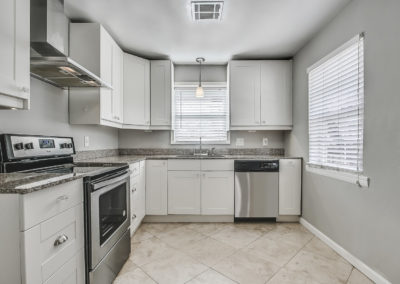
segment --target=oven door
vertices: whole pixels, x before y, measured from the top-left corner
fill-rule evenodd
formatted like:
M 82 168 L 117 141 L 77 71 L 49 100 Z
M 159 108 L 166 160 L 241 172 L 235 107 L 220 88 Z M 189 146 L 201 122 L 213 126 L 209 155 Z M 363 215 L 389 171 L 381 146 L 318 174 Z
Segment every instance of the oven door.
M 130 225 L 130 208 L 129 204 L 130 200 L 129 193 L 129 175 L 127 174 L 123 176 L 112 180 L 106 186 L 102 181 L 102 187 L 92 192 L 91 195 L 91 210 L 90 214 L 91 220 L 90 224 L 91 234 L 91 261 L 90 270 L 94 269 L 104 257 L 112 248 L 128 229 Z M 93 186 L 96 189 L 96 185 Z

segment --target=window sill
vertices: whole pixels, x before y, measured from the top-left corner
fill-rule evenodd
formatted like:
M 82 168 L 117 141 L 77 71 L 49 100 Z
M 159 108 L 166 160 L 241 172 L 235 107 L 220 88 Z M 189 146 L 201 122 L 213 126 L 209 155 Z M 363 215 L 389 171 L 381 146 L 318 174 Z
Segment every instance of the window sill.
M 310 165 L 306 165 L 306 171 L 316 174 L 336 179 L 354 184 L 360 186 L 358 187 L 363 187 L 368 188 L 369 186 L 369 178 L 363 175 L 359 175 L 355 173 L 344 172 L 316 167 Z

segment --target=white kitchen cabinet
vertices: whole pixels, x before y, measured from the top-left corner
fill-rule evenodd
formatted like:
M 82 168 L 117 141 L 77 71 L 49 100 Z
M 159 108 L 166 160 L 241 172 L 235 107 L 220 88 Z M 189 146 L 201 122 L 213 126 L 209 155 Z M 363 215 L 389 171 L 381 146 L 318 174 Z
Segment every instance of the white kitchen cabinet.
M 234 160 L 209 160 L 187 159 L 183 160 L 175 159 L 168 160 L 168 214 L 215 215 L 233 215 L 234 211 Z
M 167 173 L 168 169 L 167 160 L 147 160 L 146 163 L 146 215 L 167 215 L 168 211 L 168 175 Z
M 206 172 L 202 172 L 201 187 L 201 215 L 234 215 L 234 171 L 208 171 Z
M 124 102 L 124 125 L 131 128 L 139 126 L 150 126 L 150 61 L 130 54 L 124 53 L 123 73 L 124 81 L 123 85 L 124 91 L 123 90 Z
M 261 125 L 274 126 L 286 126 L 290 127 L 292 124 L 292 60 L 272 60 L 270 61 L 262 61 L 261 66 Z
M 200 214 L 200 197 L 201 199 L 200 190 L 200 171 L 168 171 L 168 214 Z
M 301 181 L 302 169 L 302 159 L 280 159 L 279 164 L 279 215 L 301 215 L 301 187 L 302 179 Z
M 256 126 L 260 125 L 260 61 L 231 61 L 229 65 L 230 78 L 229 85 L 230 92 L 231 114 L 230 113 L 231 121 L 231 126 Z
M 229 65 L 229 79 L 231 118 L 231 130 L 289 130 L 292 126 L 292 61 L 288 60 L 264 60 L 242 61 L 231 61 Z
M 171 123 L 171 96 L 173 76 L 173 66 L 170 60 L 152 60 L 151 63 L 151 118 L 151 127 L 170 127 Z
M 29 109 L 30 91 L 30 0 L 2 0 L 0 12 L 0 103 L 0 108 Z
M 145 215 L 146 200 L 145 197 L 145 161 L 141 161 L 134 164 L 129 167 L 132 172 L 130 182 L 130 186 L 131 192 L 130 196 L 131 200 L 131 237 L 140 225 Z
M 84 242 L 84 219 L 83 196 L 83 185 L 82 178 L 46 189 L 26 194 L 0 194 L 0 225 L 3 231 L 0 235 L 0 243 L 8 245 L 0 245 L 0 283 L 20 283 L 24 284 L 37 283 L 85 283 Z
M 107 83 L 111 85 L 112 89 L 104 88 L 71 88 L 69 91 L 69 100 L 70 124 L 95 124 L 119 127 L 122 125 L 123 117 L 123 52 L 109 34 L 100 24 L 94 23 L 70 23 L 70 57 L 98 76 Z

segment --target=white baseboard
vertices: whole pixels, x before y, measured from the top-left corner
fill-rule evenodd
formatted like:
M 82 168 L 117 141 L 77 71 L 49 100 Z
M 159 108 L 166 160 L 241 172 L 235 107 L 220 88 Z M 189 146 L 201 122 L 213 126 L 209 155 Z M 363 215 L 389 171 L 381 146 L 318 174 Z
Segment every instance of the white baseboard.
M 360 271 L 363 273 L 373 281 L 378 284 L 390 284 L 390 282 L 381 275 L 375 271 L 358 258 L 349 252 L 327 236 L 303 218 L 300 218 L 300 223 L 311 232 L 326 244 L 334 250 L 345 259 L 349 262 Z

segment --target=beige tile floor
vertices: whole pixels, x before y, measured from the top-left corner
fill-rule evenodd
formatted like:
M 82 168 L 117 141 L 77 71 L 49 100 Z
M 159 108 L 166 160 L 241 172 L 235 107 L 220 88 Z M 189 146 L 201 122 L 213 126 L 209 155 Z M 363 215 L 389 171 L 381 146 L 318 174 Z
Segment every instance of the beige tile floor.
M 132 238 L 132 251 L 130 257 L 113 284 L 144 284 L 148 283 L 171 284 L 187 283 L 192 284 L 227 284 L 231 283 L 260 284 L 332 283 L 367 284 L 374 283 L 365 276 L 301 225 L 296 223 L 263 224 L 199 223 L 144 223 L 138 230 Z

